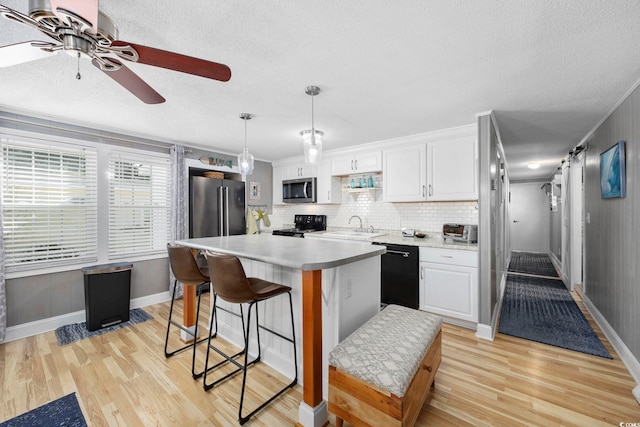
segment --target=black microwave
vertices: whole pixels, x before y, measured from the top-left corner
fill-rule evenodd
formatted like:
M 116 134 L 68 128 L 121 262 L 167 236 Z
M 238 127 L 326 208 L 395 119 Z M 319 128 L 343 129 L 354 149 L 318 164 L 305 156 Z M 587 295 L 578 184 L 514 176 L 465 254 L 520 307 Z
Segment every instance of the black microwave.
M 317 186 L 315 177 L 303 178 L 285 180 L 282 181 L 282 198 L 284 203 L 315 203 L 317 200 Z

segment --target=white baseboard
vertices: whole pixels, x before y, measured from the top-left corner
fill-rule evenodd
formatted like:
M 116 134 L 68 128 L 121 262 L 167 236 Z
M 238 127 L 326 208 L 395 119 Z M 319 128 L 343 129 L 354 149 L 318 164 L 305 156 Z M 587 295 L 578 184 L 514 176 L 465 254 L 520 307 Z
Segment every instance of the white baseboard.
M 587 309 L 611 344 L 618 354 L 637 384 L 640 384 L 640 362 L 629 349 L 604 317 L 586 295 L 583 295 L 583 301 Z
M 35 321 L 13 326 L 7 327 L 4 342 L 8 342 L 50 331 L 64 325 L 86 321 L 86 317 L 85 310 L 74 312 Z M 130 308 L 139 308 L 158 303 L 170 300 L 171 297 L 168 291 L 159 293 L 130 300 Z
M 494 337 L 495 333 L 494 332 L 495 328 L 494 328 L 490 325 L 482 324 L 478 323 L 475 336 L 478 338 L 487 340 L 492 341 L 494 341 Z

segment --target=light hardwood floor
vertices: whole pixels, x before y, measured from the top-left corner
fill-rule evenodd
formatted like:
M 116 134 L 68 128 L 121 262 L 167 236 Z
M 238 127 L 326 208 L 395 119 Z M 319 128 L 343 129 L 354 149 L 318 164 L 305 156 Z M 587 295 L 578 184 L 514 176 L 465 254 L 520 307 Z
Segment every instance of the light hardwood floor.
M 108 334 L 59 347 L 52 332 L 0 345 L 0 378 L 2 386 L 0 422 L 72 392 L 76 393 L 89 426 L 237 426 L 238 396 L 241 378 L 237 376 L 208 392 L 204 392 L 200 382 L 190 379 L 191 353 L 185 352 L 166 360 L 162 350 L 168 312 L 168 302 L 145 308 L 155 319 Z M 417 422 L 417 426 L 519 426 L 616 426 L 623 422 L 640 423 L 640 407 L 630 393 L 635 383 L 615 352 L 579 302 L 583 310 L 614 360 L 603 359 L 499 334 L 494 342 L 478 340 L 471 330 L 449 325 L 444 325 L 442 363 L 436 377 L 435 389 L 424 406 Z M 297 386 L 249 421 L 246 425 L 263 426 L 293 425 L 297 420 L 298 405 L 301 399 L 301 387 Z M 283 377 L 269 368 L 255 366 L 250 373 L 249 405 L 259 395 L 283 382 Z

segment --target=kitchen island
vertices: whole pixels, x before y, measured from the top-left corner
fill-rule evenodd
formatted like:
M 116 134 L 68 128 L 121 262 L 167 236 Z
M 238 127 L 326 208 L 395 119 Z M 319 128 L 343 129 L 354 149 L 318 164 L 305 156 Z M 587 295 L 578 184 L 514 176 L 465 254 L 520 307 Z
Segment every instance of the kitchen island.
M 327 422 L 326 393 L 327 387 L 326 383 L 328 354 L 338 342 L 360 326 L 378 311 L 380 300 L 380 256 L 385 253 L 385 247 L 363 243 L 346 245 L 338 242 L 260 234 L 187 239 L 175 243 L 192 248 L 239 256 L 248 275 L 291 286 L 294 303 L 294 322 L 299 332 L 302 323 L 302 369 L 303 397 L 299 410 L 299 426 L 322 426 Z M 275 337 L 271 341 L 261 340 L 264 350 L 263 361 L 284 373 L 291 372 L 293 354 Z M 260 308 L 260 320 L 267 326 L 288 335 L 290 331 L 286 329 L 286 309 L 283 301 L 273 301 L 284 305 L 263 304 Z M 219 334 L 237 345 L 242 343 L 240 320 L 230 315 L 219 315 Z M 193 307 L 185 307 L 185 311 L 193 311 Z

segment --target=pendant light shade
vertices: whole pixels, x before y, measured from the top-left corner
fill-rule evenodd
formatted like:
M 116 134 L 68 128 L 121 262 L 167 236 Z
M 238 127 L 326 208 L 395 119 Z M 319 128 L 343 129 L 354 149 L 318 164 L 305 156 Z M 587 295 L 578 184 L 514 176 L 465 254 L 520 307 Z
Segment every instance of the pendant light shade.
M 311 130 L 305 130 L 300 133 L 303 138 L 303 143 L 305 163 L 310 164 L 317 164 L 320 160 L 322 152 L 322 140 L 323 132 L 315 129 L 314 122 L 314 96 L 320 93 L 320 88 L 316 86 L 310 86 L 306 88 L 305 93 L 311 96 L 312 112 L 311 116 L 312 126 Z
M 243 175 L 249 175 L 253 172 L 254 166 L 254 156 L 249 153 L 247 146 L 247 120 L 249 120 L 253 117 L 247 113 L 241 113 L 240 117 L 244 122 L 245 130 L 245 134 L 244 147 L 243 152 L 238 155 L 238 163 L 240 171 Z

